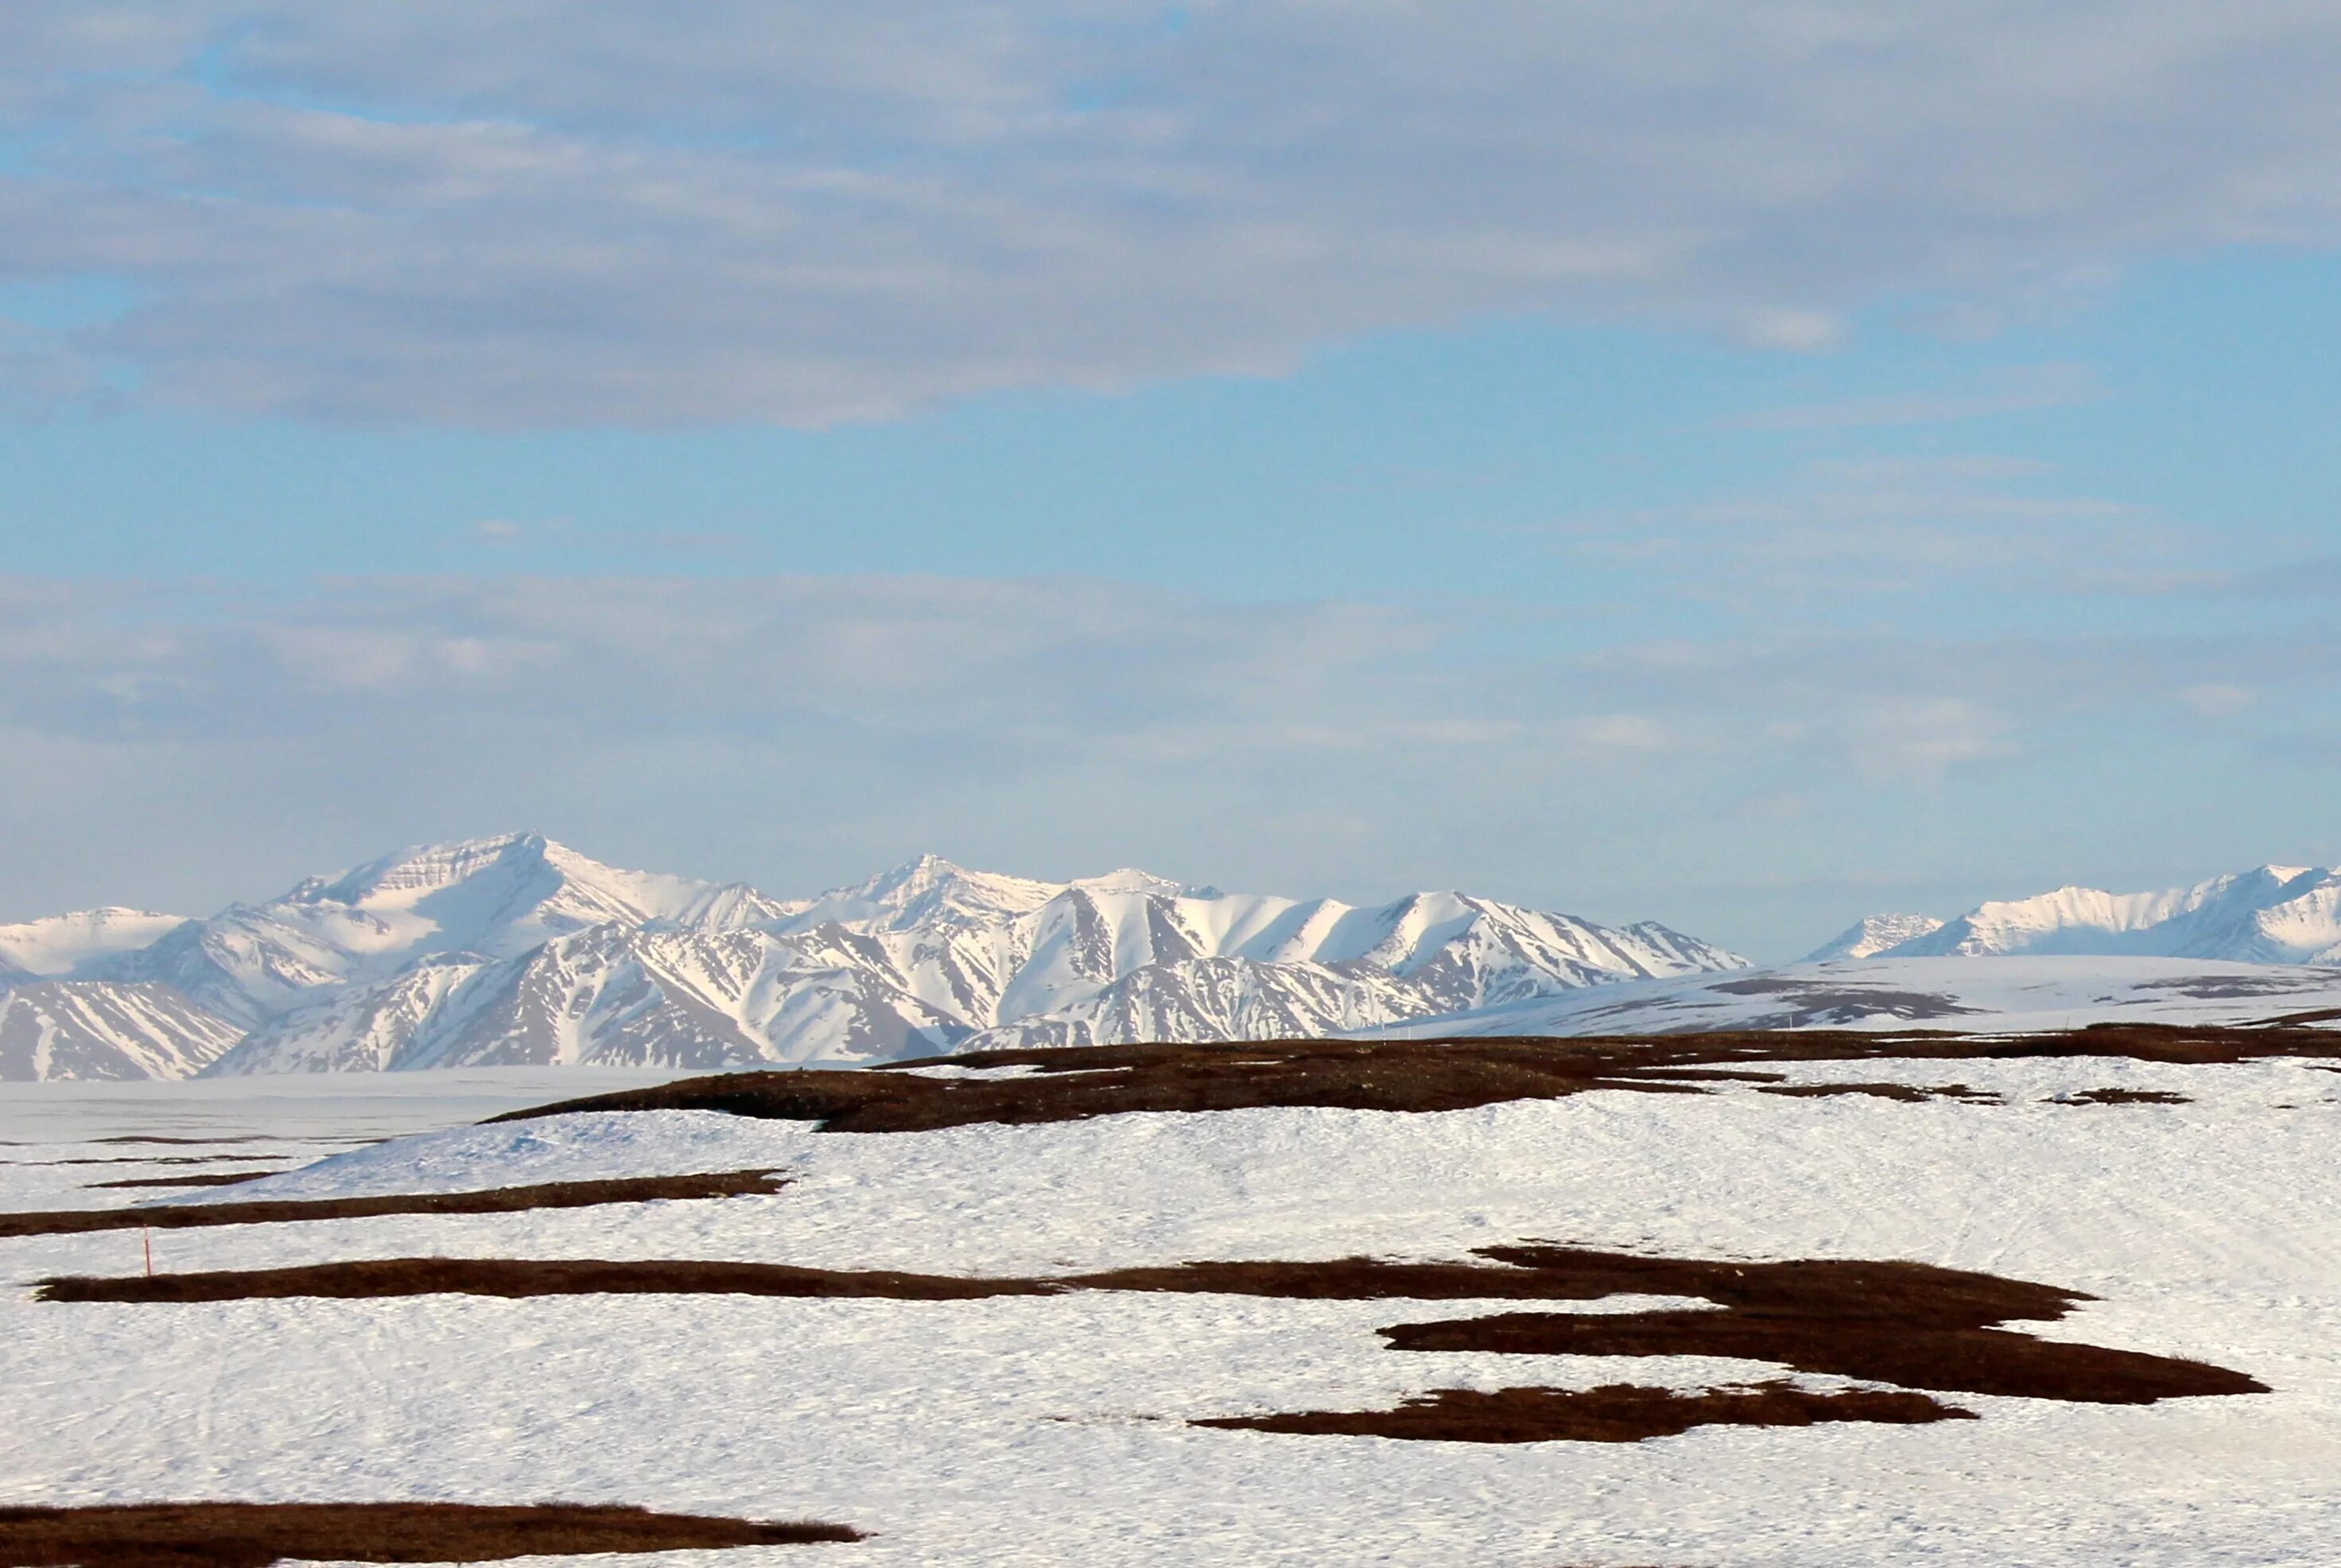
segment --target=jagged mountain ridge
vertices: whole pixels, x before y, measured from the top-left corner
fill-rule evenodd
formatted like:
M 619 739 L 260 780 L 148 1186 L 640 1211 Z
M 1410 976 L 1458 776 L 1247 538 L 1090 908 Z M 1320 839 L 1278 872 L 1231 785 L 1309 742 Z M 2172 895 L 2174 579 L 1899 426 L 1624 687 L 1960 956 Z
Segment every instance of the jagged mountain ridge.
M 446 960 L 266 1021 L 216 1069 L 224 1073 L 553 1062 L 714 1067 L 775 1061 L 876 1060 L 1031 1038 L 1086 1044 L 1140 1038 L 1205 1038 L 1329 1033 L 1632 978 L 1737 966 L 1738 958 L 1653 925 L 1619 931 L 1450 894 L 1416 896 L 1374 911 L 1336 903 L 1171 890 L 1176 885 L 1127 874 L 1058 886 L 1036 906 L 1028 883 L 980 908 L 1003 879 L 971 877 L 974 888 L 940 888 L 931 866 L 926 888 L 845 918 L 813 919 L 802 910 L 752 928 L 591 927 L 500 963 Z M 834 915 L 855 908 L 845 895 L 815 901 Z
M 314 878 L 262 906 L 237 905 L 209 919 L 184 922 L 144 949 L 105 955 L 78 967 L 77 978 L 165 985 L 246 1029 L 349 987 L 384 980 L 416 960 L 451 952 L 508 958 L 557 937 L 606 922 L 719 927 L 781 917 L 792 908 L 740 884 L 719 884 L 609 868 L 533 833 L 405 850 L 331 878 Z
M 811 900 L 778 900 L 747 887 L 613 869 L 535 834 L 404 850 L 335 877 L 309 878 L 278 898 L 174 925 L 146 947 L 96 952 L 75 968 L 75 984 L 164 991 L 188 1006 L 188 1049 L 174 1062 L 152 1056 L 157 1076 L 560 1063 L 717 1067 L 820 1059 L 875 1061 L 1027 1037 L 1074 1042 L 1329 1033 L 1638 978 L 1739 967 L 1742 958 L 1651 922 L 1618 929 L 1452 893 L 1417 894 L 1378 908 L 1190 888 L 1131 869 L 1061 884 L 966 870 L 933 856 Z

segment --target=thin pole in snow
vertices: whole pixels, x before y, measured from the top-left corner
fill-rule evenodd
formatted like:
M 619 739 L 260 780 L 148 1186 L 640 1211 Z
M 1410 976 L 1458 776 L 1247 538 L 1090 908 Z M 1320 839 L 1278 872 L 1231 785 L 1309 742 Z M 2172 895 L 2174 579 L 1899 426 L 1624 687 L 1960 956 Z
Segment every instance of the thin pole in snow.
M 152 1278 L 154 1273 L 151 1240 L 151 1227 L 142 1225 L 142 1236 L 144 1255 L 145 1274 L 148 1278 Z

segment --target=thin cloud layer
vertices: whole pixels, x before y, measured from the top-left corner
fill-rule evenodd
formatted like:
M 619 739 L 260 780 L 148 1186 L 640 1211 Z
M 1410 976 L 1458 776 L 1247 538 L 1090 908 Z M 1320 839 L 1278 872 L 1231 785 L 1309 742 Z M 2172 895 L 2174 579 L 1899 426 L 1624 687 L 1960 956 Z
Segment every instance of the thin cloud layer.
M 2229 244 L 2331 244 L 2341 232 L 2341 12 L 2301 0 L 2104 6 L 2074 1 L 1618 5 L 1511 0 L 1466 8 L 1282 0 L 1183 8 L 1058 0 L 1006 9 L 891 0 L 862 6 L 543 0 L 482 5 L 19 0 L 0 15 L 0 281 L 110 280 L 129 303 L 105 321 L 18 322 L 0 340 L 1 394 L 21 407 L 95 395 L 245 414 L 506 428 L 587 424 L 833 423 L 1006 388 L 1122 388 L 1161 377 L 1280 372 L 1323 344 L 1380 330 L 1531 312 L 1698 327 L 1788 351 L 1827 350 L 1865 304 L 1921 294 L 1967 331 L 2007 303 L 2095 284 L 2128 260 Z
M 413 839 L 528 824 L 571 836 L 621 860 L 815 888 L 927 848 L 1051 874 L 1151 859 L 1170 874 L 1369 897 L 1450 881 L 1620 918 L 1703 918 L 1723 887 L 1796 865 L 1814 846 L 1749 820 L 1785 813 L 1823 839 L 1935 816 L 2012 813 L 2047 770 L 2109 767 L 2132 743 L 2160 758 L 2309 746 L 2341 729 L 2330 700 L 2341 645 L 2297 627 L 2255 633 L 1945 639 L 1858 631 L 1636 644 L 1580 655 L 1491 637 L 1485 610 L 1443 618 L 1337 602 L 1230 605 L 1087 581 L 852 580 L 358 580 L 279 592 L 20 580 L 0 584 L 0 798 L 11 802 L 10 910 L 15 917 L 106 899 L 204 906 Z M 2121 790 L 2092 796 L 2092 813 L 2117 815 L 2133 803 Z M 1777 935 L 1777 911 L 1723 938 Z M 1856 914 L 1830 903 L 1809 918 L 1816 930 Z

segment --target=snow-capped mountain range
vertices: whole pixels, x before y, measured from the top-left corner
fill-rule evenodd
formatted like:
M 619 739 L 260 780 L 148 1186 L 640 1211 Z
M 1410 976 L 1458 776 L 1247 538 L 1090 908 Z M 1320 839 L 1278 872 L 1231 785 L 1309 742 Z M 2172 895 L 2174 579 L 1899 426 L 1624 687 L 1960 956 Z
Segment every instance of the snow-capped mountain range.
M 1807 958 L 1808 962 L 1870 958 L 2049 956 L 2150 957 L 2266 964 L 2341 964 L 2341 870 L 2269 866 L 2174 889 L 2127 895 L 2071 886 L 2022 900 L 1988 902 L 1948 922 L 1910 914 L 1871 916 Z
M 2122 895 L 2079 888 L 1981 906 L 1951 920 L 1910 914 L 1869 916 L 1798 964 L 1755 971 L 1739 956 L 1651 922 L 1614 928 L 1452 892 L 1414 894 L 1376 908 L 1184 886 L 1133 869 L 1061 884 L 969 870 L 931 856 L 813 898 L 781 899 L 747 886 L 616 869 L 534 834 L 413 849 L 202 920 L 112 908 L 0 927 L 0 1078 L 145 1077 L 525 1065 L 614 1065 L 712 1068 L 774 1063 L 861 1062 L 997 1047 L 1404 1033 L 1585 1033 L 1750 1026 L 2015 1028 L 2037 1017 L 2239 1017 L 2340 1004 L 2341 870 L 2270 866 L 2170 891 Z
M 748 887 L 615 869 L 534 834 L 413 849 L 202 920 L 107 909 L 0 929 L 0 1077 L 128 1077 L 544 1064 L 719 1067 L 818 1060 L 867 1062 L 992 1045 L 1324 1035 L 1510 1003 L 1615 981 L 1738 968 L 1744 958 L 1651 922 L 1617 929 L 1455 893 L 1419 893 L 1376 908 L 1185 887 L 1132 869 L 1062 884 L 970 871 L 931 856 L 815 899 L 779 900 Z

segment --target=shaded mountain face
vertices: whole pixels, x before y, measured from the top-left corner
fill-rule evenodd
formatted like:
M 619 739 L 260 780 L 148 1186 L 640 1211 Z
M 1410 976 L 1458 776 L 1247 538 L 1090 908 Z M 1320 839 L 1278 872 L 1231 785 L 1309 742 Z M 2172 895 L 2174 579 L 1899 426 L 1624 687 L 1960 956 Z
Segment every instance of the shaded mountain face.
M 1949 922 L 1878 952 L 1897 958 L 2052 955 L 2177 958 L 2260 964 L 2325 964 L 2341 962 L 2341 870 L 2267 866 L 2178 888 L 2129 895 L 2072 886 L 2021 900 L 1988 902 Z
M 543 1064 L 721 1067 L 818 1060 L 879 1061 L 1026 1038 L 1080 1044 L 1322 1034 L 1552 995 L 1611 981 L 1738 968 L 1738 957 L 1653 923 L 1617 928 L 1453 893 L 1419 893 L 1379 908 L 1192 888 L 1133 869 L 1060 884 L 967 870 L 933 856 L 812 900 L 777 900 L 750 888 L 615 869 L 533 834 L 412 849 L 206 919 L 177 923 L 144 948 L 95 954 L 75 969 L 82 983 L 167 990 L 204 1018 L 191 1060 L 218 1074 Z

